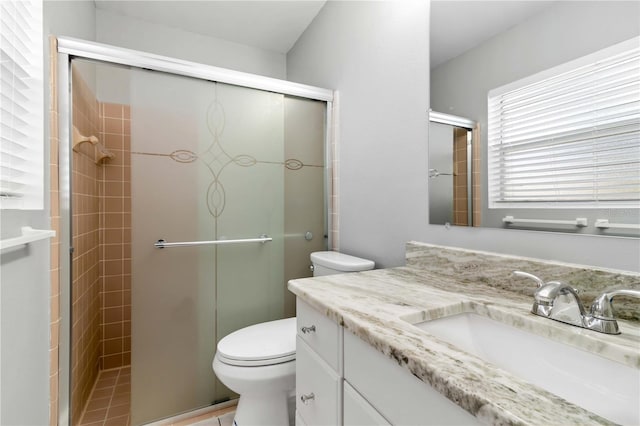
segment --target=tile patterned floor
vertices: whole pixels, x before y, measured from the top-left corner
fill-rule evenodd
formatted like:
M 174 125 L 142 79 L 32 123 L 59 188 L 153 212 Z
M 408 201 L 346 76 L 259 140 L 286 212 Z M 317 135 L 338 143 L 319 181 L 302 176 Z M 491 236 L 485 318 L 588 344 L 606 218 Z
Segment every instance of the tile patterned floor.
M 130 426 L 130 366 L 108 370 L 100 371 L 97 379 L 82 416 L 79 425 L 84 426 Z
M 130 381 L 131 373 L 130 366 L 108 370 L 100 371 L 97 379 L 78 426 L 130 426 L 130 402 L 131 388 Z M 166 426 L 232 426 L 236 405 L 213 411 L 176 422 L 167 422 Z

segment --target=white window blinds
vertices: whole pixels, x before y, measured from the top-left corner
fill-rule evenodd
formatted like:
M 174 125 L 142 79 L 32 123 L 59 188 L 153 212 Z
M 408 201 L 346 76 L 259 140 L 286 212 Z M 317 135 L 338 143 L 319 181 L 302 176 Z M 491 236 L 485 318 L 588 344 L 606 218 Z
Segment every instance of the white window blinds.
M 584 207 L 640 207 L 640 39 L 636 38 L 489 92 L 488 100 L 489 188 L 489 208 Z
M 29 0 L 25 1 L 1 0 L 0 7 L 0 207 L 6 209 L 43 209 L 43 113 L 43 42 L 42 19 L 42 0 Z

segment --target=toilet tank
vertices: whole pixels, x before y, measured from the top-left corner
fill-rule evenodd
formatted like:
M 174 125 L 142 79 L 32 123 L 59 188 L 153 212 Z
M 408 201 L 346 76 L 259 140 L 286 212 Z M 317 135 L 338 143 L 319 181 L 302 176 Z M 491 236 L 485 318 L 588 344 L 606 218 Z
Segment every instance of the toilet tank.
M 313 265 L 313 276 L 319 276 L 336 274 L 369 270 L 374 268 L 375 264 L 373 261 L 356 257 L 333 251 L 312 252 L 310 258 Z

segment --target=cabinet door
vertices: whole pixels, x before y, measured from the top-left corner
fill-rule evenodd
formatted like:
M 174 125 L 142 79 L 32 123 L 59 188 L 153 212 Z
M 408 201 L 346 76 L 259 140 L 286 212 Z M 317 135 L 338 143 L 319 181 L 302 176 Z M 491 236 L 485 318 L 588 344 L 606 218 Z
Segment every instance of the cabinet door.
M 296 408 L 304 423 L 309 426 L 341 425 L 341 379 L 333 369 L 325 362 L 298 336 L 296 347 Z
M 406 369 L 348 331 L 344 331 L 344 379 L 350 383 L 366 400 L 392 424 L 424 426 L 433 425 L 473 425 L 480 424 L 479 420 L 437 391 L 433 387 L 414 376 Z
M 299 412 L 296 409 L 295 420 L 295 426 L 306 426 L 305 422 L 303 421 L 301 416 Z
M 343 412 L 344 426 L 381 426 L 392 425 L 365 400 L 348 382 L 344 381 L 343 393 L 344 399 Z

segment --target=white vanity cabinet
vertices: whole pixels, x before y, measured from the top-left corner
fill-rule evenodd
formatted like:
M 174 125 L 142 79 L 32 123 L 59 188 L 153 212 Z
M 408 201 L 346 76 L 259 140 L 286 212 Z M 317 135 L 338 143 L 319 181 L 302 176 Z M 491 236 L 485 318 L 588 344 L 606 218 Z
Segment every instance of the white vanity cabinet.
M 296 370 L 296 426 L 311 426 L 342 425 L 342 336 L 343 330 L 340 326 L 298 299 L 297 304 Z
M 431 387 L 414 376 L 406 369 L 305 303 L 298 299 L 297 304 L 296 414 L 296 426 L 332 425 L 359 426 L 382 425 L 466 425 L 481 424 L 477 419 Z
M 427 384 L 416 377 L 409 371 L 348 331 L 344 331 L 344 373 L 345 387 L 348 382 L 388 423 L 379 424 L 408 425 L 469 425 L 480 424 L 479 420 Z
M 391 425 L 375 408 L 346 381 L 343 381 L 343 424 L 351 426 L 373 426 L 371 425 L 382 426 Z

